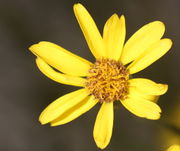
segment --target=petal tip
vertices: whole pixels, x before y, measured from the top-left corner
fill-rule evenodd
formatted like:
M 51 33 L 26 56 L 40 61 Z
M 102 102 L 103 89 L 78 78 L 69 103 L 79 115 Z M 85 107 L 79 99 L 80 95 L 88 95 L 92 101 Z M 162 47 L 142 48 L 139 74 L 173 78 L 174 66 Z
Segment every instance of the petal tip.
M 95 138 L 97 137 L 94 137 L 95 142 L 98 148 L 102 149 L 106 148 L 108 144 L 106 144 L 102 141 Z
M 150 118 L 150 120 L 159 120 L 161 118 L 161 114 L 160 113 L 158 114 L 154 117 Z
M 31 51 L 35 51 L 34 50 L 37 46 L 39 44 L 35 44 L 31 45 L 28 49 Z
M 160 111 L 157 111 L 152 114 L 152 113 L 148 115 L 148 113 L 145 117 L 146 119 L 151 120 L 159 120 L 161 117 L 161 108 Z
M 159 120 L 161 117 L 161 112 L 162 112 L 161 108 L 157 105 L 157 107 L 156 111 L 153 112 L 155 113 L 150 115 L 146 117 L 149 119 L 152 120 Z
M 79 3 L 75 3 L 73 7 L 81 6 L 83 4 Z
M 73 5 L 74 12 L 75 10 L 76 12 L 78 8 L 79 9 L 83 8 L 83 5 L 81 3 L 77 3 Z
M 112 17 L 116 17 L 117 19 L 118 15 L 117 12 L 116 14 L 115 12 L 112 16 Z
M 40 121 L 41 125 L 44 125 L 48 123 L 44 121 L 44 118 L 43 120 L 40 116 L 39 119 L 39 123 Z
M 165 24 L 164 23 L 160 21 L 156 21 L 157 25 L 159 25 L 159 26 L 164 34 L 165 31 Z
M 162 35 L 164 34 L 165 30 L 165 24 L 161 21 L 152 21 L 154 22 L 150 22 L 149 25 L 154 28 L 160 31 L 161 31 Z
M 123 15 L 121 15 L 119 19 L 121 24 L 125 26 L 124 27 L 125 28 L 127 28 L 125 27 L 126 26 L 125 23 L 126 25 L 125 21 L 126 23 L 125 16 Z M 126 29 L 125 29 L 125 35 L 126 33 Z
M 51 43 L 47 41 L 41 41 L 37 43 L 32 45 L 28 48 L 31 52 L 32 51 L 36 48 L 37 48 L 37 46 L 41 45 L 39 44 Z
M 165 24 L 161 21 L 153 21 L 155 22 L 151 22 L 164 28 L 165 28 Z
M 123 19 L 121 20 L 125 20 L 125 17 L 123 13 L 120 17 L 120 20 Z
M 32 45 L 28 48 L 34 55 L 38 57 L 39 56 L 37 52 L 38 50 L 39 44 L 34 44 Z
M 118 14 L 114 13 L 107 21 L 108 23 L 116 20 L 119 20 Z
M 48 122 L 46 117 L 45 119 L 44 112 L 44 110 L 40 115 L 38 120 L 40 120 L 38 121 L 42 124 L 40 125 L 44 125 L 48 123 L 49 121 Z
M 168 90 L 168 85 L 166 84 L 159 84 L 160 88 L 162 92 L 162 94 L 165 94 Z
M 165 39 L 166 41 L 166 43 L 170 45 L 170 48 L 172 46 L 173 42 L 171 39 L 167 38 Z

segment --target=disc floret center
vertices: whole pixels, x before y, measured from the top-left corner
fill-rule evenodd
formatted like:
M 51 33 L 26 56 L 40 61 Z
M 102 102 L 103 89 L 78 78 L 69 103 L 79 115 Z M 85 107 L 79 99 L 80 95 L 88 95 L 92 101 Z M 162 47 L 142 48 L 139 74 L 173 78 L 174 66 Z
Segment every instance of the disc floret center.
M 117 61 L 110 59 L 98 59 L 91 67 L 88 72 L 87 82 L 86 80 L 85 86 L 95 98 L 99 100 L 99 102 L 111 102 L 117 100 L 123 100 L 127 97 L 128 91 L 128 85 L 129 73 L 125 66 L 123 66 L 123 64 L 118 61 Z

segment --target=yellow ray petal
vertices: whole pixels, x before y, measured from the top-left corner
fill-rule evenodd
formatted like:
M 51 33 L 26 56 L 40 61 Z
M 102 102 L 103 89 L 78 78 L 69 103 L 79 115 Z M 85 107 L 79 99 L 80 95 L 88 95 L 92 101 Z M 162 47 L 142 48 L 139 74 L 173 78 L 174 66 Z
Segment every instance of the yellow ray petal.
M 144 69 L 150 65 L 161 57 L 170 49 L 172 45 L 172 41 L 169 39 L 163 39 L 161 40 L 160 40 L 141 55 L 132 63 L 128 66 L 129 72 L 132 74 L 136 73 Z
M 130 86 L 129 88 L 129 92 L 127 100 L 133 100 L 135 103 L 136 99 L 138 102 L 143 102 L 143 101 L 148 104 L 148 103 L 149 102 L 153 102 L 152 103 L 150 103 L 149 104 L 150 105 L 153 103 L 154 104 L 155 104 L 156 107 L 153 107 L 159 112 L 161 112 L 161 110 L 159 106 L 155 103 L 154 102 L 158 99 L 159 95 L 152 95 L 152 93 L 149 93 L 149 94 L 142 90 L 142 87 L 140 90 L 139 88 L 134 86 Z M 148 82 L 154 82 L 152 81 L 148 80 L 150 81 Z M 147 80 L 149 79 L 145 79 L 143 80 Z M 141 79 L 140 77 L 139 79 Z M 132 80 L 134 80 L 133 78 Z M 141 86 L 143 86 L 142 84 Z
M 122 54 L 121 59 L 120 59 L 123 64 L 126 64 L 132 61 L 138 57 L 140 55 L 148 48 L 154 43 L 160 40 L 164 33 L 165 29 L 165 27 L 163 23 L 159 21 L 155 21 L 148 24 L 147 24 L 137 31 L 126 43 L 123 50 Z
M 78 86 L 83 87 L 85 83 L 86 80 L 83 78 L 69 75 L 60 73 L 56 71 L 48 65 L 45 61 L 40 58 L 37 58 L 36 61 L 36 63 L 41 72 L 47 76 L 49 78 L 57 82 L 64 84 Z
M 75 55 L 59 46 L 49 42 L 40 42 L 40 43 L 32 45 L 29 49 L 37 56 L 41 58 L 50 65 L 55 68 L 62 72 L 70 75 L 79 76 L 86 76 L 90 67 L 91 63 L 88 61 L 80 57 Z
M 51 122 L 51 126 L 56 126 L 60 125 L 65 124 L 75 119 L 83 114 L 89 110 L 94 106 L 96 105 L 98 101 L 94 99 L 94 96 L 90 96 L 86 98 L 81 102 L 75 106 L 68 110 L 63 114 L 59 117 L 53 121 Z
M 129 82 L 129 86 L 141 91 L 144 93 L 151 95 L 161 95 L 167 92 L 168 88 L 168 85 L 164 84 L 158 84 L 148 79 L 140 78 L 136 78 L 134 79 L 130 79 Z
M 40 124 L 45 124 L 54 120 L 58 117 L 63 114 L 68 110 L 74 106 L 78 104 L 89 95 L 89 91 L 88 93 L 86 89 L 82 89 L 75 91 L 65 95 L 59 98 L 53 102 L 47 107 L 45 109 L 41 114 L 39 118 L 39 121 L 42 123 Z
M 131 99 L 130 97 L 127 99 L 120 102 L 125 106 L 125 108 L 135 115 L 140 117 L 150 119 L 152 120 L 156 120 L 160 118 L 160 114 L 161 110 L 159 106 L 156 104 L 150 101 L 144 99 L 132 97 Z
M 136 88 L 138 87 L 129 87 L 129 96 L 127 97 L 131 96 L 130 97 L 143 99 L 154 102 L 158 102 L 157 101 L 159 97 L 159 95 L 154 95 L 146 93 L 144 92 L 146 91 L 141 91 L 143 90 Z
M 108 19 L 104 27 L 103 36 L 104 43 L 107 56 L 107 57 L 115 60 L 119 60 L 121 53 L 125 38 L 125 31 L 126 33 L 125 24 L 125 19 L 123 15 L 119 18 L 117 14 L 114 14 Z
M 93 133 L 94 139 L 96 143 L 99 148 L 104 149 L 109 143 L 112 135 L 113 125 L 114 114 L 113 111 L 113 102 L 108 103 L 104 102 L 101 107 L 96 118 L 94 129 Z
M 88 12 L 80 3 L 74 5 L 74 12 L 78 22 L 84 35 L 88 45 L 91 51 L 95 57 L 96 58 L 106 57 L 103 49 L 103 42 L 102 38 L 94 21 Z
M 145 95 L 144 99 L 148 100 L 149 101 L 153 101 L 151 102 L 157 103 L 159 99 L 159 96 L 155 95 Z

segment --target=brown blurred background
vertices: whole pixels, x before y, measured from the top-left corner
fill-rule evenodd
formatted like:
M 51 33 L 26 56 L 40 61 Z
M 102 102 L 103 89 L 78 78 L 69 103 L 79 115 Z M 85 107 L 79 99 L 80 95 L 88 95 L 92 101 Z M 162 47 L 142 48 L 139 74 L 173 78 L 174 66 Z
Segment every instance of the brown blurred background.
M 149 67 L 135 76 L 148 78 L 158 82 L 170 84 L 168 93 L 161 97 L 158 103 L 162 108 L 163 111 L 161 120 L 157 121 L 152 121 L 136 117 L 130 113 L 121 106 L 115 111 L 115 120 L 112 139 L 109 145 L 105 150 L 112 151 L 164 151 L 173 143 L 180 143 L 180 111 L 180 21 L 180 0 L 85 0 L 74 1 L 72 0 L 0 0 L 0 71 L 0 147 L 0 151 L 98 151 L 93 139 L 92 133 L 95 119 L 99 106 L 97 106 L 84 115 L 70 123 L 57 127 L 51 128 L 49 125 L 41 126 L 38 121 L 38 117 L 42 110 L 52 101 L 66 93 L 73 91 L 78 88 L 59 84 L 45 77 L 37 68 L 35 64 L 35 57 L 28 51 L 28 47 L 33 44 L 43 40 L 50 41 L 60 45 L 74 53 L 92 61 L 94 60 L 87 46 L 78 24 L 74 16 L 72 8 L 74 3 L 80 2 L 87 8 L 95 20 L 101 32 L 105 22 L 113 13 L 124 14 L 126 18 L 127 30 L 127 38 L 143 25 L 152 21 L 157 20 L 163 21 L 166 26 L 166 32 L 164 37 L 168 37 L 173 39 L 174 44 L 171 50 L 165 56 Z

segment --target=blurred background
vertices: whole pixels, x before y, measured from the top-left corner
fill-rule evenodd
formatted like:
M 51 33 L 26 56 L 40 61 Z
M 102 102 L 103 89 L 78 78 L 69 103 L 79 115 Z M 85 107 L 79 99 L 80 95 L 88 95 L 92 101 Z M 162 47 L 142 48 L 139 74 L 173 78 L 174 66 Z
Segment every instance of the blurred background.
M 59 84 L 45 77 L 37 68 L 35 62 L 35 57 L 28 49 L 29 46 L 40 41 L 50 41 L 60 45 L 70 51 L 93 62 L 94 60 L 87 46 L 81 31 L 73 13 L 73 4 L 79 2 L 83 4 L 90 12 L 97 24 L 98 27 L 102 33 L 104 23 L 113 13 L 124 14 L 126 18 L 127 30 L 126 40 L 137 30 L 143 25 L 152 21 L 159 20 L 164 22 L 166 26 L 166 32 L 164 37 L 168 37 L 172 39 L 174 43 L 173 47 L 165 56 L 149 67 L 136 75 L 136 76 L 150 79 L 160 83 L 167 83 L 169 86 L 169 91 L 165 95 L 161 96 L 158 103 L 161 107 L 163 111 L 161 119 L 157 121 L 152 121 L 136 117 L 119 105 L 115 111 L 115 119 L 112 139 L 109 145 L 105 150 L 112 151 L 165 151 L 170 145 L 180 143 L 180 58 L 180 0 L 97 0 L 99 1 L 91 0 L 31 0 L 0 0 L 0 71 L 1 69 L 0 79 L 0 151 L 92 151 L 99 151 L 94 142 L 92 133 L 95 120 L 99 107 L 98 105 L 94 108 L 79 118 L 67 124 L 56 127 L 51 127 L 48 125 L 41 125 L 38 121 L 38 116 L 45 107 L 54 100 L 59 97 L 78 88 L 70 86 Z

